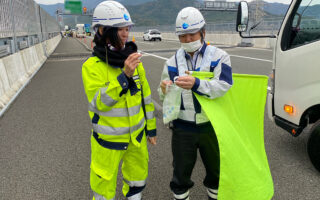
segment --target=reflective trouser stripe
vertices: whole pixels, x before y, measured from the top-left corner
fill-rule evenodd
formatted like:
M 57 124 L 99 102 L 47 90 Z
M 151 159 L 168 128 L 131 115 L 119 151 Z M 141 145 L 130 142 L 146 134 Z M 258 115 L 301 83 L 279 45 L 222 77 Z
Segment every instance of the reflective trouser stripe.
M 148 112 L 146 112 L 146 116 L 147 120 L 155 118 L 154 117 L 154 112 L 152 111 Z
M 217 199 L 218 190 L 214 189 L 207 188 L 207 192 L 209 197 L 213 199 Z
M 174 198 L 177 200 L 188 200 L 189 198 L 189 189 L 188 191 L 182 194 L 177 195 L 179 194 L 174 194 Z
M 124 182 L 128 184 L 129 188 L 129 190 L 127 194 L 126 193 L 126 197 L 129 199 L 127 200 L 140 200 L 141 198 L 141 193 L 143 189 L 144 189 L 146 184 L 146 180 L 138 181 L 129 181 L 124 178 Z
M 142 194 L 141 196 L 141 192 L 132 196 L 126 198 L 129 200 L 141 200 Z
M 129 181 L 125 179 L 123 180 L 131 187 L 142 187 L 146 185 L 146 180 L 138 181 Z
M 138 124 L 130 128 L 131 127 L 119 127 L 105 126 L 97 124 L 93 124 L 93 128 L 94 132 L 95 132 L 106 135 L 122 135 L 126 134 L 131 133 L 140 129 L 143 128 L 145 120 L 144 117 Z
M 107 199 L 101 195 L 96 193 L 95 191 L 94 194 L 93 200 L 115 200 L 115 198 L 109 199 Z

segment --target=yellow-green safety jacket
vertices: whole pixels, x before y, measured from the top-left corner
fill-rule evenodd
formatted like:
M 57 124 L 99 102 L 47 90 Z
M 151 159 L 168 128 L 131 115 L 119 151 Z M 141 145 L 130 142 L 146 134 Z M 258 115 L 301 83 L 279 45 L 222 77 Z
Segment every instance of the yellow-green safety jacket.
M 136 87 L 129 87 L 130 83 L 121 68 L 111 66 L 97 57 L 91 57 L 83 64 L 82 71 L 83 82 L 89 105 L 89 115 L 92 121 L 93 129 L 93 135 L 100 144 L 105 147 L 110 149 L 123 150 L 127 149 L 130 139 L 135 146 L 139 146 L 145 129 L 146 133 L 150 137 L 156 136 L 156 120 L 154 114 L 154 107 L 151 96 L 151 91 L 145 75 L 145 71 L 141 62 L 133 73 L 133 80 L 136 84 Z M 144 113 L 142 103 L 142 93 L 145 106 L 145 115 Z

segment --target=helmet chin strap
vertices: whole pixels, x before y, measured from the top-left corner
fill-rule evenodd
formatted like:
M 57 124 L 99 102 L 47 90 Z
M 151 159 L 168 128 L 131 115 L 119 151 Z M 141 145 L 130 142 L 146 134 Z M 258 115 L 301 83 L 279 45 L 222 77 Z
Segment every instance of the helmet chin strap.
M 204 40 L 204 34 L 203 34 L 205 29 L 203 27 L 200 31 L 201 41 L 203 44 Z

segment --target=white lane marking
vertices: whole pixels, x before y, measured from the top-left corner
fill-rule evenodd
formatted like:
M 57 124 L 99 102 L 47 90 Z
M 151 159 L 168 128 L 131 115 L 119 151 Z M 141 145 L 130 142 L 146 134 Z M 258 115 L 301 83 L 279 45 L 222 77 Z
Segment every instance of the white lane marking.
M 76 61 L 85 60 L 89 58 L 87 57 L 80 58 L 82 57 L 78 58 L 69 58 L 55 59 L 47 59 L 46 62 L 57 62 L 72 61 Z
M 260 61 L 273 63 L 272 62 L 274 61 L 270 60 L 262 59 L 250 57 L 235 55 L 228 54 L 232 57 L 235 57 L 248 59 Z
M 236 47 L 234 48 L 245 49 L 258 50 L 267 51 L 271 51 L 271 52 L 274 50 L 270 49 L 257 48 L 251 47 Z
M 165 60 L 168 60 L 168 58 L 162 57 L 154 54 L 146 53 L 142 51 L 140 52 L 143 53 L 143 56 L 147 55 L 145 56 L 151 56 Z
M 154 46 L 154 43 L 141 41 L 137 41 L 137 43 L 141 43 L 148 44 Z
M 269 62 L 273 63 L 271 62 L 273 61 L 269 60 L 256 58 L 250 57 L 241 56 L 237 55 L 231 55 L 229 56 L 243 58 L 248 59 L 261 61 L 265 62 Z M 154 54 L 146 53 L 142 51 L 141 51 L 142 53 L 148 56 L 151 56 L 159 58 L 164 60 L 168 60 L 168 58 L 162 57 Z

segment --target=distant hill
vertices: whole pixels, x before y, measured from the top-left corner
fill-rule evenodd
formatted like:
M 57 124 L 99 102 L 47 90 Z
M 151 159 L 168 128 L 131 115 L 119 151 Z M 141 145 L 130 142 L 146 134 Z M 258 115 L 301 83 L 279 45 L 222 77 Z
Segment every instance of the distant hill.
M 131 15 L 137 26 L 142 25 L 162 25 L 164 24 L 169 25 L 174 23 L 175 21 L 176 16 L 180 9 L 181 9 L 187 6 L 191 6 L 194 4 L 195 0 L 157 0 L 155 1 L 146 3 L 134 6 L 126 6 L 129 11 Z
M 174 26 L 177 14 L 182 8 L 190 6 L 195 6 L 197 0 L 157 0 L 155 1 L 146 3 L 135 6 L 127 6 L 130 13 L 137 26 L 141 26 L 142 25 L 147 26 L 168 25 L 172 25 Z M 206 19 L 207 23 L 213 22 L 224 21 L 230 21 L 235 20 L 236 16 L 236 12 L 203 12 L 203 14 Z
M 42 8 L 48 13 L 52 16 L 54 17 L 57 15 L 55 14 L 57 9 L 62 9 L 63 11 L 64 7 L 64 4 L 63 3 L 59 3 L 57 4 L 47 5 L 43 4 L 39 4 L 41 8 Z
M 183 8 L 189 6 L 194 6 L 198 3 L 204 0 L 119 0 L 119 2 L 123 3 L 129 11 L 133 20 L 137 26 L 143 26 L 174 25 L 177 13 Z M 206 11 L 207 12 L 202 12 L 208 23 L 233 22 L 236 20 L 236 12 L 232 12 Z M 268 13 L 268 18 L 280 18 L 285 15 L 288 8 L 288 4 L 276 3 L 267 3 L 263 9 Z M 55 16 L 55 11 L 59 8 L 64 8 L 64 4 L 57 4 L 53 5 L 41 5 L 50 15 Z M 95 8 L 97 4 L 98 4 L 104 0 L 83 0 L 83 5 L 85 6 L 90 10 Z M 78 23 L 91 23 L 91 18 L 87 16 L 78 16 Z M 320 13 L 316 12 L 315 6 L 308 8 L 308 13 L 312 13 L 312 16 L 317 16 L 320 20 Z M 64 17 L 65 21 L 65 24 L 74 25 L 75 21 L 74 17 Z
M 311 7 L 310 7 L 304 11 L 304 15 L 305 14 L 309 16 L 314 16 L 319 19 L 320 19 L 320 15 L 319 11 L 320 9 L 320 5 L 315 5 Z
M 47 5 L 43 4 L 39 4 L 42 8 L 52 16 L 55 16 L 55 13 L 58 8 L 64 10 L 64 5 L 63 3 L 60 3 L 56 4 Z M 100 3 L 104 1 L 105 0 L 82 0 L 82 5 L 86 7 L 87 7 L 88 10 L 93 9 Z M 118 2 L 120 2 L 124 5 L 138 5 L 149 2 L 156 1 L 154 0 L 118 0 Z
M 275 3 L 267 3 L 269 4 L 265 4 L 264 9 L 267 13 L 274 15 L 283 16 L 285 15 L 288 9 L 289 4 Z

